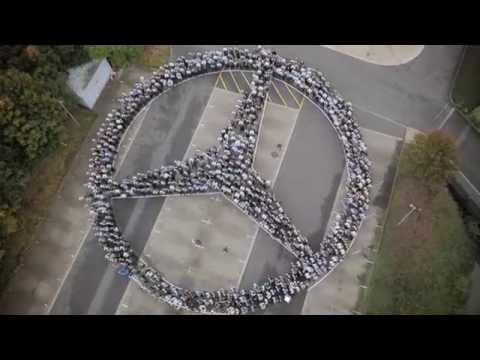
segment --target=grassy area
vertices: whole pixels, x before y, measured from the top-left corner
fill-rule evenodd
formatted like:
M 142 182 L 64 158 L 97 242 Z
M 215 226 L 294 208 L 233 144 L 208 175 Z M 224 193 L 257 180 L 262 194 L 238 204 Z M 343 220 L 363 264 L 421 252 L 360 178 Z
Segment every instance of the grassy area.
M 167 62 L 170 55 L 170 47 L 167 45 L 145 45 L 144 48 L 143 56 L 139 58 L 137 62 L 141 65 L 151 68 L 157 68 L 161 66 Z
M 368 314 L 460 314 L 464 308 L 469 285 L 469 279 L 474 263 L 474 251 L 472 242 L 468 237 L 457 205 L 446 188 L 433 195 L 416 180 L 404 174 L 404 164 L 401 162 L 399 175 L 393 191 L 391 206 L 380 243 L 381 247 L 377 255 L 376 263 L 363 301 L 362 312 Z M 410 202 L 423 210 L 415 212 L 401 225 L 397 225 L 409 210 Z
M 474 109 L 480 107 L 480 46 L 468 46 L 466 49 L 463 60 L 460 66 L 457 78 L 452 91 L 452 99 L 458 109 L 472 122 L 476 129 L 480 131 L 480 118 L 474 117 L 472 113 Z
M 127 67 L 129 64 L 134 63 L 138 65 L 153 69 L 155 69 L 166 63 L 170 55 L 170 46 L 166 45 L 87 45 L 87 51 L 91 57 L 101 59 L 106 57 L 109 59 L 110 63 L 116 70 Z
M 59 148 L 43 160 L 33 171 L 27 184 L 22 207 L 18 213 L 21 225 L 21 229 L 9 237 L 5 245 L 5 254 L 2 260 L 0 270 L 0 294 L 12 276 L 15 269 L 21 261 L 22 254 L 33 244 L 37 227 L 46 218 L 48 210 L 69 168 L 72 161 L 96 118 L 96 114 L 88 110 L 77 107 L 71 111 L 81 126 L 76 125 L 71 119 L 66 119 L 65 128 L 61 135 L 61 139 Z

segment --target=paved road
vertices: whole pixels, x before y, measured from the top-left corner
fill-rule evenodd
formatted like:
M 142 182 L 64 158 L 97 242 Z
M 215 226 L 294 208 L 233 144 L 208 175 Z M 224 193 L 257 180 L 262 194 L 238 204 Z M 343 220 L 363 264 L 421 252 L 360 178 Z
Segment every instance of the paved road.
M 404 65 L 390 67 L 371 64 L 359 60 L 339 53 L 322 46 L 264 46 L 275 49 L 284 56 L 292 58 L 298 57 L 323 72 L 344 97 L 366 110 L 405 125 L 419 129 L 429 129 L 435 126 L 435 116 L 448 101 L 448 91 L 461 51 L 461 46 L 442 45 L 426 46 L 422 54 L 411 62 Z M 193 50 L 204 50 L 225 47 L 220 45 L 215 46 L 206 45 L 202 46 L 173 46 L 173 56 L 179 56 Z M 243 48 L 254 48 L 254 46 L 238 45 Z
M 454 115 L 448 116 L 447 98 L 449 85 L 461 50 L 460 46 L 427 46 L 422 54 L 410 63 L 396 67 L 384 67 L 368 64 L 319 46 L 274 46 L 277 50 L 287 57 L 299 57 L 323 71 L 340 92 L 355 105 L 359 122 L 364 127 L 393 136 L 402 137 L 406 125 L 423 130 L 444 126 L 449 131 L 455 132 L 462 150 L 464 172 L 480 185 L 480 169 L 473 167 L 472 160 L 478 152 L 478 139 L 468 132 Z M 319 119 L 319 113 L 306 103 L 299 119 L 276 184 L 276 189 L 279 199 L 284 203 L 301 230 L 313 240 L 320 239 L 325 227 L 326 218 L 320 215 L 330 211 L 343 164 L 342 155 L 332 129 Z M 123 176 L 145 168 L 157 167 L 169 161 L 182 158 L 199 118 L 208 99 L 213 82 L 203 79 L 190 82 L 159 98 L 152 107 L 149 117 L 164 114 L 158 121 L 145 121 L 147 128 L 141 130 L 122 167 L 119 176 Z M 57 314 L 114 314 L 128 282 L 107 266 L 97 245 L 89 235 L 51 311 Z M 162 204 L 160 199 L 145 200 L 122 200 L 122 207 L 116 207 L 117 218 L 125 234 L 132 242 L 136 251 L 141 252 Z M 241 282 L 242 287 L 261 280 L 270 273 L 274 275 L 285 270 L 292 256 L 260 232 Z M 288 305 L 271 309 L 269 313 L 300 313 L 304 298 L 300 296 Z M 173 57 L 192 50 L 212 48 L 212 46 L 174 46 Z M 312 183 L 315 179 L 322 179 L 316 196 L 311 196 L 302 182 Z M 318 163 L 309 168 L 303 160 L 307 154 Z M 225 87 L 236 86 L 232 79 L 225 78 Z M 308 176 L 298 175 L 306 172 Z
M 307 65 L 312 65 L 322 71 L 343 96 L 354 104 L 357 118 L 362 127 L 397 137 L 402 137 L 406 126 L 425 131 L 442 127 L 457 139 L 460 155 L 460 169 L 480 192 L 480 166 L 478 166 L 478 154 L 480 154 L 480 136 L 472 131 L 461 116 L 450 107 L 448 95 L 462 50 L 461 45 L 427 45 L 421 54 L 411 62 L 398 66 L 383 66 L 367 63 L 339 53 L 322 46 L 275 46 L 265 45 L 265 47 L 273 48 L 286 57 L 303 59 Z M 173 56 L 178 56 L 194 50 L 201 51 L 214 48 L 221 49 L 225 45 L 211 45 L 188 46 L 173 46 Z M 251 49 L 255 47 L 250 45 L 237 45 L 238 47 Z

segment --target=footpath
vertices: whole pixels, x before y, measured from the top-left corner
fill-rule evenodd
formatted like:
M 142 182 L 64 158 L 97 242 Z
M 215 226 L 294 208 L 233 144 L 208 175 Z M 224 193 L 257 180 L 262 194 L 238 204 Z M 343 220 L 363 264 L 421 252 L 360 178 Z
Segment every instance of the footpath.
M 423 51 L 424 47 L 423 45 L 324 45 L 325 47 L 370 63 L 378 65 L 390 66 L 401 65 L 409 62 L 416 58 Z

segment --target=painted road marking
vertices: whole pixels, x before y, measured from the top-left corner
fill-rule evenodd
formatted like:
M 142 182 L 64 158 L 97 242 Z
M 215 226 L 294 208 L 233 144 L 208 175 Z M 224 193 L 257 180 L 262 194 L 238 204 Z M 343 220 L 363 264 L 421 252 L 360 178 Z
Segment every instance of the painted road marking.
M 222 75 L 221 71 L 219 74 L 219 77 L 222 83 L 225 90 L 228 90 L 228 87 L 227 87 Z
M 229 72 L 228 72 L 233 80 L 238 91 L 240 94 L 242 91 L 242 90 L 239 85 L 232 73 L 230 70 Z
M 218 87 L 218 84 L 220 77 L 218 73 L 214 86 L 214 87 Z
M 281 94 L 279 90 L 275 84 L 273 79 L 272 82 L 271 82 L 275 91 L 278 95 L 282 102 L 284 106 L 288 107 L 288 104 L 287 103 Z
M 249 81 L 244 73 L 245 72 L 240 72 L 244 80 L 247 84 L 250 89 L 251 89 L 250 81 Z
M 287 84 L 285 84 L 285 86 L 288 91 L 300 109 L 300 105 L 301 106 L 299 101 L 298 101 L 296 97 L 290 89 L 290 86 Z M 303 100 L 303 97 L 302 98 Z
M 355 104 L 353 104 L 353 106 L 360 110 L 376 116 L 379 118 L 380 118 L 396 125 L 403 128 L 407 128 L 407 126 L 386 116 L 382 115 L 367 109 L 359 106 Z M 419 129 L 414 129 L 417 130 Z
M 241 72 L 239 73 L 243 76 L 242 77 L 246 83 L 249 88 L 251 89 L 251 86 L 249 81 L 244 73 L 245 72 Z
M 439 126 L 438 129 L 442 129 L 455 111 L 455 108 L 452 107 L 449 112 L 445 117 Z

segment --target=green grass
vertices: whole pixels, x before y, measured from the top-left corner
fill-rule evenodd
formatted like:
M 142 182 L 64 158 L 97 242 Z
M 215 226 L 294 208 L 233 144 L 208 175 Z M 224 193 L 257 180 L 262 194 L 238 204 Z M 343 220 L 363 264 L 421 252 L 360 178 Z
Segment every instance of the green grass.
M 167 45 L 88 45 L 87 50 L 92 58 L 101 58 L 108 57 L 113 67 L 117 70 L 121 68 L 124 68 L 133 63 L 149 68 L 155 69 L 166 63 L 170 55 L 170 47 Z
M 96 118 L 96 114 L 91 111 L 76 107 L 71 111 L 81 126 L 76 126 L 71 119 L 66 119 L 65 128 L 60 137 L 60 146 L 40 163 L 34 170 L 28 180 L 22 206 L 18 213 L 20 225 L 20 230 L 8 237 L 5 246 L 5 253 L 0 266 L 0 293 L 2 292 L 22 259 L 23 252 L 34 243 L 36 230 L 46 217 L 50 206 L 69 168 L 72 161 Z
M 99 59 L 103 58 L 108 57 L 113 68 L 117 70 L 124 67 L 128 66 L 130 63 L 134 62 L 143 55 L 144 51 L 144 45 L 87 45 L 86 48 L 91 58 Z
M 463 311 L 467 297 L 470 275 L 474 265 L 474 253 L 473 244 L 468 236 L 457 205 L 448 191 L 444 189 L 432 196 L 427 190 L 414 179 L 409 177 L 401 169 L 393 191 L 392 199 L 375 264 L 361 307 L 362 312 L 368 314 L 457 314 Z M 411 202 L 423 210 L 413 214 L 401 225 L 396 226 L 409 210 L 408 206 Z

